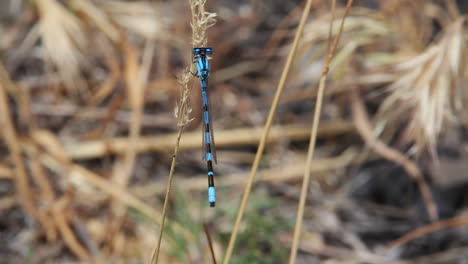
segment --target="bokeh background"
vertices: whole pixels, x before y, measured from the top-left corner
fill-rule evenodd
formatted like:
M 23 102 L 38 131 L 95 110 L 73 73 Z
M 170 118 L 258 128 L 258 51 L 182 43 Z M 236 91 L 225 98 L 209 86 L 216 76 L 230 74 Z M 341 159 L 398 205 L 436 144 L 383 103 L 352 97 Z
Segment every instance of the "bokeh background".
M 191 66 L 191 11 L 188 1 L 38 0 L 1 0 L 0 10 L 0 263 L 148 263 L 157 240 L 162 207 L 178 126 L 174 112 L 180 101 L 181 88 L 177 78 Z M 356 0 L 348 15 L 327 82 L 302 236 L 297 263 L 468 263 L 468 166 L 466 94 L 467 24 L 468 2 L 463 0 Z M 213 48 L 210 94 L 218 161 L 215 167 L 218 201 L 216 209 L 206 203 L 206 164 L 202 161 L 201 100 L 197 81 L 190 88 L 191 120 L 185 128 L 181 142 L 159 263 L 212 263 L 203 224 L 208 227 L 218 261 L 222 259 L 278 81 L 304 6 L 304 1 L 208 0 L 205 9 L 216 14 L 216 24 L 208 29 L 208 46 Z M 305 163 L 318 83 L 329 45 L 331 0 L 315 0 L 284 91 L 232 259 L 232 263 L 287 263 Z M 336 36 L 346 0 L 337 2 L 331 35 Z M 430 188 L 430 200 L 421 196 L 421 185 Z M 437 209 L 438 220 L 427 212 L 430 207 Z

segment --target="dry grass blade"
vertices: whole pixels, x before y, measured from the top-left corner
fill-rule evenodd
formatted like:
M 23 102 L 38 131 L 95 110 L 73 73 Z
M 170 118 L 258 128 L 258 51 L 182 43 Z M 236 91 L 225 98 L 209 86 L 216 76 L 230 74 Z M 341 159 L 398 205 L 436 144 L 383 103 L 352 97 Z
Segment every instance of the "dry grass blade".
M 456 263 L 468 259 L 468 247 L 459 246 L 461 247 L 456 247 L 445 251 L 418 257 L 409 259 L 410 260 L 399 261 L 398 264 L 416 264 L 439 263 L 443 264 L 446 263 Z
M 399 238 L 389 244 L 387 248 L 390 249 L 401 246 L 404 244 L 428 234 L 434 232 L 444 229 L 451 228 L 464 227 L 468 226 L 468 217 L 464 216 L 460 216 L 462 217 L 458 217 L 440 221 L 434 222 L 428 225 L 415 229 Z
M 143 80 L 142 77 L 147 75 L 148 67 L 145 69 L 141 68 L 138 62 L 138 53 L 136 49 L 125 42 L 124 47 L 124 51 L 127 59 L 125 73 L 125 78 L 128 98 L 132 113 L 131 123 L 129 129 L 130 131 L 128 141 L 129 139 L 129 144 L 126 150 L 123 163 L 121 164 L 117 161 L 115 173 L 113 176 L 113 180 L 118 184 L 125 187 L 128 183 L 132 173 L 137 153 L 136 147 L 136 143 L 139 139 L 144 101 L 143 102 L 145 84 L 146 80 Z
M 347 248 L 330 245 L 326 244 L 322 238 L 316 239 L 317 235 L 304 231 L 299 248 L 302 251 L 309 254 L 317 256 L 327 257 L 327 261 L 334 263 L 339 263 L 343 264 L 348 263 L 391 264 L 402 264 L 398 261 L 393 261 L 388 258 L 375 254 L 368 252 L 355 250 Z M 280 240 L 286 244 L 291 244 L 290 237 L 285 237 Z
M 348 0 L 338 33 L 335 37 L 332 45 L 328 52 L 326 62 L 321 76 L 317 93 L 317 99 L 316 104 L 310 137 L 305 169 L 297 215 L 296 225 L 294 231 L 293 242 L 291 247 L 291 251 L 289 261 L 290 264 L 294 264 L 296 260 L 297 251 L 302 231 L 302 225 L 307 194 L 309 190 L 309 186 L 313 156 L 314 152 L 320 118 L 324 92 L 325 88 L 325 84 L 327 77 L 331 61 L 333 57 L 343 31 L 344 23 L 353 2 L 353 0 Z M 333 19 L 330 24 L 330 28 L 332 27 Z M 333 3 L 333 7 L 335 7 L 335 0 Z M 332 14 L 336 11 L 333 9 Z M 332 30 L 330 30 L 330 38 Z
M 355 150 L 349 150 L 338 156 L 332 158 L 316 159 L 316 166 L 311 167 L 311 175 L 322 175 L 330 172 L 331 171 L 345 168 L 351 164 L 358 164 L 375 158 L 369 156 L 364 152 L 361 156 Z M 299 182 L 303 177 L 305 165 L 305 161 L 299 161 L 286 166 L 259 170 L 258 175 L 259 173 L 258 181 L 273 184 L 289 182 Z M 218 186 L 236 188 L 242 186 L 247 183 L 248 177 L 248 173 L 235 173 L 235 174 L 219 177 L 218 176 L 219 181 Z M 200 191 L 206 189 L 206 179 L 203 177 L 196 177 L 196 176 L 190 179 L 183 179 L 179 181 L 179 190 L 184 192 L 193 191 Z M 131 192 L 141 198 L 152 197 L 165 191 L 165 189 L 160 184 L 145 184 L 147 185 L 132 188 Z
M 203 225 L 205 234 L 207 239 L 208 244 L 210 251 L 211 256 L 212 258 L 213 264 L 215 264 L 217 263 L 214 251 L 213 246 L 212 240 L 209 232 L 209 228 L 207 224 L 205 222 Z
M 37 144 L 46 149 L 47 150 L 39 155 L 41 162 L 49 169 L 58 173 L 66 173 L 70 175 L 70 179 L 71 183 L 80 181 L 85 182 L 94 186 L 99 190 L 125 205 L 136 209 L 156 223 L 160 224 L 161 215 L 159 212 L 135 197 L 126 190 L 91 171 L 79 165 L 71 163 L 64 151 L 61 147 L 60 143 L 54 135 L 45 131 L 37 131 L 32 137 Z M 182 227 L 174 223 L 174 228 L 183 234 L 188 234 L 188 232 Z M 27 149 L 32 147 L 25 143 L 23 147 Z
M 436 220 L 438 217 L 438 212 L 437 207 L 432 197 L 430 189 L 417 165 L 411 160 L 397 150 L 390 147 L 374 136 L 372 126 L 370 122 L 358 89 L 358 87 L 354 87 L 351 93 L 352 107 L 352 115 L 357 129 L 361 136 L 365 141 L 368 146 L 381 156 L 402 166 L 405 170 L 417 183 L 423 199 L 425 203 L 428 214 L 431 220 Z
M 92 21 L 97 27 L 109 37 L 112 41 L 116 42 L 121 38 L 120 34 L 118 30 L 112 23 L 108 15 L 100 8 L 91 1 L 89 0 L 72 0 L 73 8 L 79 11 L 84 13 L 88 19 Z
M 87 40 L 83 26 L 80 21 L 56 0 L 34 0 L 38 8 L 40 17 L 40 32 L 43 43 L 48 55 L 54 66 L 56 66 L 62 80 L 70 91 L 76 94 L 77 90 L 82 87 L 80 72 L 80 68 L 85 62 L 85 58 L 82 52 L 87 47 Z
M 14 170 L 7 166 L 2 164 L 1 166 L 0 164 L 0 180 L 13 180 L 14 178 Z
M 51 183 L 43 166 L 39 161 L 39 152 L 35 148 L 31 148 L 31 149 L 24 151 L 28 153 L 28 161 L 30 165 L 31 174 L 37 186 L 40 191 L 36 194 L 36 199 L 41 201 L 42 206 L 41 207 L 46 210 L 44 213 L 48 218 L 48 214 L 53 213 L 53 205 L 55 202 L 56 196 L 55 192 L 53 188 L 53 184 Z M 56 241 L 58 236 L 57 231 L 57 227 L 52 223 L 54 222 L 47 221 L 47 226 L 45 226 L 46 230 L 46 234 L 49 241 Z
M 143 65 L 138 64 L 139 55 L 138 50 L 129 44 L 124 42 L 123 47 L 124 53 L 126 57 L 126 65 L 124 73 L 127 92 L 129 103 L 131 110 L 131 119 L 128 139 L 130 144 L 126 151 L 121 159 L 117 159 L 114 165 L 113 181 L 118 185 L 125 189 L 129 182 L 133 172 L 137 155 L 136 142 L 139 141 L 144 103 L 144 96 L 145 88 L 151 61 L 153 56 L 150 54 Z M 123 221 L 125 220 L 126 208 L 114 203 L 114 218 L 111 229 L 117 230 L 121 228 Z M 152 49 L 154 45 L 148 45 L 148 49 Z
M 19 137 L 17 137 L 13 122 L 10 116 L 9 106 L 7 102 L 3 102 L 8 109 L 1 111 L 9 116 L 4 117 L 3 122 L 7 122 L 2 124 L 5 129 L 4 135 L 16 166 L 14 171 L 17 191 L 20 195 L 21 203 L 25 209 L 37 219 L 44 229 L 48 240 L 54 242 L 57 238 L 57 231 L 55 226 L 48 219 L 48 210 L 54 198 L 52 186 L 47 178 L 43 173 L 41 166 L 36 161 L 34 157 L 30 157 L 29 164 L 30 162 L 32 176 L 40 190 L 37 195 L 41 197 L 37 200 L 45 199 L 45 202 L 41 209 L 38 208 L 33 197 L 33 183 L 29 181 L 29 177 L 27 174 L 25 165 L 27 164 L 23 157 L 19 142 Z M 11 80 L 9 75 L 3 65 L 0 65 L 0 88 L 6 97 L 8 92 L 15 98 L 19 105 L 20 111 L 20 118 L 24 125 L 28 126 L 34 130 L 35 123 L 31 116 L 29 107 L 30 103 L 29 94 Z M 10 126 L 5 124 L 10 122 Z
M 228 264 L 231 258 L 240 226 L 252 188 L 253 184 L 263 153 L 270 131 L 279 103 L 280 98 L 284 89 L 287 77 L 291 68 L 292 63 L 302 35 L 305 24 L 309 15 L 312 3 L 312 0 L 308 0 L 303 11 L 301 18 L 294 40 L 293 44 L 286 61 L 272 104 L 264 129 L 256 154 L 249 177 L 248 182 L 245 188 L 240 207 L 237 215 L 235 224 L 228 245 L 223 263 Z
M 110 70 L 109 76 L 103 83 L 99 85 L 95 94 L 93 94 L 85 106 L 80 108 L 80 110 L 72 110 L 75 114 L 67 123 L 62 131 L 62 134 L 70 134 L 70 132 L 66 130 L 74 126 L 85 119 L 88 114 L 95 112 L 96 107 L 104 101 L 111 94 L 116 90 L 116 86 L 120 80 L 122 72 L 118 63 L 117 53 L 114 49 L 110 49 L 105 51 L 103 55 L 105 58 L 106 63 Z
M 32 129 L 36 129 L 36 121 L 32 115 L 31 110 L 31 100 L 29 92 L 23 87 L 18 85 L 12 80 L 10 75 L 5 68 L 4 65 L 0 65 L 0 81 L 2 82 L 7 93 L 14 97 L 18 103 L 20 124 L 26 126 L 30 127 Z
M 335 20 L 336 6 L 336 0 L 332 0 L 331 13 L 330 19 L 330 23 L 328 35 L 327 42 L 327 51 L 330 52 L 331 44 L 332 44 L 333 28 L 333 24 Z
M 135 0 L 4 0 L 0 6 L 0 130 L 1 139 L 0 172 L 0 257 L 10 263 L 74 262 L 99 263 L 109 262 L 180 263 L 320 262 L 333 263 L 443 263 L 464 261 L 466 248 L 455 248 L 465 241 L 462 229 L 468 227 L 462 202 L 468 192 L 467 161 L 468 95 L 465 88 L 468 78 L 468 1 L 452 0 L 333 1 L 224 1 L 202 0 L 169 1 Z M 203 130 L 206 97 L 200 91 L 195 47 L 211 47 L 209 85 L 214 124 L 219 167 L 213 169 L 221 203 L 210 209 L 206 199 L 207 189 L 206 164 L 198 154 L 209 150 Z M 439 208 L 441 216 L 454 216 L 447 222 L 434 220 Z M 449 236 L 452 243 L 442 248 L 437 246 Z
M 179 152 L 180 139 L 181 139 L 183 130 L 186 124 L 190 121 L 189 116 L 191 111 L 188 104 L 189 92 L 189 83 L 192 76 L 188 73 L 184 73 L 180 81 L 183 91 L 180 104 L 176 112 L 176 116 L 178 119 L 179 130 L 178 131 L 170 170 L 166 187 L 166 191 L 164 203 L 162 212 L 161 221 L 161 225 L 158 237 L 158 242 L 153 252 L 151 259 L 151 263 L 154 264 L 158 263 L 159 254 L 161 245 L 162 239 L 165 223 L 168 204 L 170 195 L 172 188 L 172 184 L 178 152 Z
M 11 115 L 10 107 L 8 103 L 8 96 L 5 85 L 6 81 L 0 77 L 0 123 L 3 132 L 3 136 L 12 157 L 15 166 L 14 171 L 15 175 L 14 179 L 15 183 L 15 187 L 20 200 L 20 203 L 26 211 L 34 215 L 42 224 L 47 221 L 42 218 L 34 203 L 33 194 L 25 167 L 19 142 Z M 3 72 L 3 65 L 0 65 Z M 5 76 L 1 75 L 1 77 Z
M 123 153 L 129 148 L 130 142 L 128 138 L 110 138 L 105 140 L 97 140 L 65 143 L 64 147 L 68 157 L 76 160 L 91 159 L 113 154 L 118 154 Z M 261 131 L 257 128 L 252 128 L 240 128 L 228 130 L 221 130 L 217 132 L 216 146 L 234 146 L 257 145 L 262 136 Z M 138 152 L 170 152 L 174 142 L 178 136 L 177 132 L 165 135 L 157 136 L 141 136 L 137 142 L 135 147 Z M 293 141 L 300 141 L 306 139 L 310 134 L 310 129 L 302 125 L 286 125 L 282 126 L 273 126 L 267 143 L 276 142 L 285 137 Z M 354 131 L 354 127 L 351 121 L 338 121 L 324 122 L 318 131 L 318 136 L 330 137 Z M 197 149 L 201 143 L 200 132 L 186 132 L 180 142 L 180 150 Z
M 52 215 L 59 230 L 65 242 L 72 252 L 77 255 L 81 259 L 85 261 L 93 262 L 93 257 L 89 253 L 78 241 L 72 229 L 69 225 L 69 221 L 67 217 L 66 207 L 70 201 L 70 197 L 64 196 L 57 201 L 54 205 L 52 211 Z
M 172 34 L 165 32 L 165 22 L 170 22 L 166 16 L 162 16 L 157 8 L 159 3 L 155 4 L 154 2 L 138 1 L 125 1 L 115 0 L 113 1 L 99 1 L 95 4 L 106 13 L 111 20 L 129 32 L 135 33 L 146 39 L 157 39 L 166 38 Z M 94 19 L 95 22 L 99 27 L 106 26 L 106 33 L 110 30 L 109 26 L 103 23 L 107 23 L 103 18 L 99 16 L 99 20 Z M 82 0 L 74 0 L 78 2 Z M 112 33 L 113 36 L 116 33 Z
M 7 210 L 15 206 L 17 202 L 17 199 L 15 197 L 11 196 L 7 197 L 4 197 L 0 198 L 0 212 L 6 211 Z
M 384 131 L 383 134 L 395 134 L 395 128 L 405 127 L 403 142 L 414 145 L 409 154 L 418 154 L 428 149 L 436 158 L 435 149 L 439 135 L 448 128 L 444 125 L 456 123 L 457 112 L 461 112 L 463 107 L 462 97 L 463 73 L 464 62 L 467 56 L 464 50 L 465 43 L 463 25 L 465 19 L 459 18 L 449 26 L 438 42 L 419 55 L 406 62 L 396 66 L 395 70 L 403 76 L 388 87 L 389 94 L 380 107 L 377 119 L 379 120 L 378 131 Z

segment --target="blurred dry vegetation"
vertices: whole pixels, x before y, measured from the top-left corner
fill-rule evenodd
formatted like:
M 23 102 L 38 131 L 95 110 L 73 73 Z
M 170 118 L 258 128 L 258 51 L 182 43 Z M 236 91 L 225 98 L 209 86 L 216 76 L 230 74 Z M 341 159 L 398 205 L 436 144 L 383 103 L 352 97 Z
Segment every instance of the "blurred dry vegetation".
M 0 149 L 0 263 L 148 263 L 152 249 L 156 243 L 165 186 L 176 138 L 177 125 L 174 110 L 180 101 L 180 87 L 177 77 L 191 65 L 191 15 L 188 1 L 60 0 L 2 0 L 0 4 Z M 304 221 L 304 229 L 297 263 L 464 263 L 468 257 L 468 161 L 466 96 L 467 70 L 467 2 L 463 0 L 362 0 L 355 2 L 348 17 L 328 79 L 313 168 L 313 179 Z M 217 259 L 222 258 L 239 202 L 276 86 L 303 7 L 303 1 L 208 0 L 206 9 L 216 14 L 216 24 L 208 30 L 208 45 L 214 49 L 210 87 L 218 160 L 215 170 L 219 201 L 215 209 L 208 208 L 206 200 L 207 181 L 201 156 L 201 101 L 198 85 L 192 85 L 190 92 L 191 119 L 182 137 L 168 219 L 159 263 L 210 263 L 210 255 L 202 224 L 208 223 Z M 330 0 L 316 0 L 304 32 L 270 138 L 231 263 L 285 263 L 290 245 L 318 82 L 325 59 L 330 27 Z M 345 1 L 338 1 L 333 34 L 337 31 Z

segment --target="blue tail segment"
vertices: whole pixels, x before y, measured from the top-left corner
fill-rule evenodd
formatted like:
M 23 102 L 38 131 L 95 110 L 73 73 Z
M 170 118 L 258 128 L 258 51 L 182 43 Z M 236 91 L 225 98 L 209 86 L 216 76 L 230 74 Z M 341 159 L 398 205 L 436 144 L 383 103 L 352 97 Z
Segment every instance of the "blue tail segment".
M 210 204 L 211 207 L 214 207 L 216 202 L 216 190 L 214 186 L 212 186 L 208 188 L 208 200 Z
M 204 151 L 203 159 L 207 160 L 208 180 L 208 201 L 211 207 L 214 207 L 216 203 L 216 192 L 214 184 L 213 159 L 216 163 L 216 154 L 210 114 L 208 91 L 208 81 L 210 74 L 210 63 L 207 55 L 211 55 L 214 51 L 210 48 L 194 48 L 192 52 L 194 57 L 194 63 L 196 63 L 197 71 L 196 75 L 200 80 L 200 84 L 202 92 L 203 116 L 202 115 L 203 125 L 203 153 Z

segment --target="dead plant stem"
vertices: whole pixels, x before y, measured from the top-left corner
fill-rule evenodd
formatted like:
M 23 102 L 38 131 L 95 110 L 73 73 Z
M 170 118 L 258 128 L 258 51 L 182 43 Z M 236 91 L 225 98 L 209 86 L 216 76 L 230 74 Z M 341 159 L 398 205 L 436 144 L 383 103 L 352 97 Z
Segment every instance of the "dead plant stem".
M 168 179 L 167 184 L 164 203 L 162 212 L 160 230 L 159 229 L 158 241 L 157 245 L 154 250 L 152 256 L 151 263 L 154 264 L 158 263 L 159 254 L 165 222 L 169 198 L 172 185 L 173 175 L 174 175 L 175 167 L 177 159 L 177 155 L 179 150 L 179 145 L 182 134 L 184 127 L 184 125 L 180 126 L 179 125 L 179 129 L 173 156 Z
M 294 264 L 296 260 L 297 253 L 302 227 L 305 205 L 309 188 L 310 179 L 313 155 L 314 153 L 317 134 L 320 118 L 326 81 L 330 64 L 341 36 L 343 29 L 345 20 L 348 14 L 353 1 L 354 0 L 348 0 L 345 12 L 342 19 L 338 34 L 335 37 L 331 48 L 328 53 L 326 63 L 320 79 L 315 110 L 310 137 L 309 146 L 304 174 L 304 176 L 298 210 L 296 224 L 294 231 L 293 241 L 291 249 L 289 263 Z M 333 9 L 331 13 L 335 13 Z
M 267 140 L 279 103 L 293 60 L 306 22 L 309 15 L 313 0 L 307 0 L 293 43 L 285 64 L 271 107 L 264 129 L 264 131 L 258 147 L 246 187 L 245 188 L 241 204 L 239 209 L 234 227 L 232 232 L 223 263 L 228 264 L 231 258 L 234 247 L 240 226 L 252 188 L 253 184 Z
M 210 230 L 207 224 L 205 222 L 203 225 L 205 234 L 207 239 L 208 244 L 210 252 L 212 258 L 213 264 L 217 264 L 217 263 L 213 246 L 212 240 L 210 234 Z
M 446 220 L 438 221 L 429 224 L 416 229 L 411 231 L 397 239 L 391 242 L 387 247 L 389 249 L 393 249 L 397 247 L 400 247 L 408 242 L 416 239 L 428 234 L 444 229 L 453 228 L 464 227 L 468 226 L 468 217 L 464 216 L 458 216 L 460 217 L 451 218 Z
M 25 210 L 35 216 L 35 217 L 43 226 L 47 220 L 43 218 L 43 216 L 37 209 L 34 203 L 27 173 L 25 168 L 21 150 L 15 128 L 11 116 L 12 116 L 8 102 L 6 82 L 3 78 L 0 78 L 0 125 L 2 126 L 3 136 L 12 157 L 13 162 L 15 166 L 14 170 L 15 174 L 14 181 L 15 179 L 15 187 L 19 197 L 21 204 Z M 4 67 L 1 64 L 0 67 L 3 71 Z

